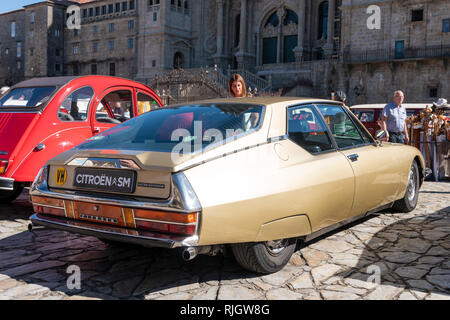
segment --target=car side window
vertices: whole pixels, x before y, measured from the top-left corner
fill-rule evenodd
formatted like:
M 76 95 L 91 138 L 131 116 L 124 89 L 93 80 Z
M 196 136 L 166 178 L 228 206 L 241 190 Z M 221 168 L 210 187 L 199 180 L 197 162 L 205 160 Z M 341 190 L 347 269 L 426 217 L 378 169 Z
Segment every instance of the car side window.
M 316 112 L 313 106 L 309 105 L 304 105 L 300 106 L 292 107 L 287 110 L 287 119 L 288 135 L 289 139 L 312 154 L 316 154 L 334 149 L 325 125 L 320 117 Z
M 81 121 L 85 121 L 88 116 L 89 106 L 94 94 L 94 90 L 90 87 L 83 87 L 71 93 L 62 103 L 57 113 L 58 119 L 65 122 Z
M 360 134 L 356 126 L 344 110 L 342 106 L 326 105 L 317 105 L 317 107 L 327 122 L 330 128 L 334 138 L 339 148 L 346 148 L 359 145 L 366 143 L 366 142 Z
M 142 114 L 149 111 L 153 110 L 159 107 L 159 106 L 156 100 L 150 96 L 141 92 L 137 92 L 137 105 L 138 115 Z
M 95 116 L 97 121 L 103 123 L 109 123 L 118 124 L 122 122 L 114 118 L 114 116 L 108 106 L 102 102 L 100 102 L 97 107 Z
M 130 90 L 118 90 L 109 93 L 101 100 L 101 104 L 99 105 L 108 106 L 114 115 L 114 119 L 118 120 L 119 122 L 123 122 L 130 119 L 134 116 L 133 112 L 132 93 Z M 100 123 L 102 119 L 105 119 L 105 115 L 99 112 L 98 117 L 96 111 L 96 118 Z

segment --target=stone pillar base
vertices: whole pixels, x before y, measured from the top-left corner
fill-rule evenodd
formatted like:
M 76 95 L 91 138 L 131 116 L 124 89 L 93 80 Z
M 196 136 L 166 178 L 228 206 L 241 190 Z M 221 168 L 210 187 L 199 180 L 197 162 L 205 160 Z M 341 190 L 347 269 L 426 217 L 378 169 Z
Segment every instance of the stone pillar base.
M 229 62 L 229 57 L 224 55 L 213 55 L 212 58 L 214 64 L 217 65 L 217 68 L 222 70 L 226 70 L 228 66 Z
M 293 49 L 296 61 L 297 62 L 302 62 L 304 59 L 304 48 L 299 46 L 297 46 L 297 47 Z
M 241 69 L 251 69 L 252 66 L 254 66 L 256 61 L 255 60 L 256 57 L 254 55 L 247 52 L 244 52 L 240 51 L 236 53 L 236 57 L 238 64 L 238 68 Z

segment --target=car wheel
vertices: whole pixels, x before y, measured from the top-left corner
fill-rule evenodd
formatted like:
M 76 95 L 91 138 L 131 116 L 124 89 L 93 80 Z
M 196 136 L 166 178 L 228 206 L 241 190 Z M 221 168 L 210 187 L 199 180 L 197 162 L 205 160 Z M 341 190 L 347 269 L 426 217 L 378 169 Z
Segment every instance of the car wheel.
M 233 254 L 237 262 L 245 269 L 259 273 L 266 274 L 277 272 L 283 268 L 288 262 L 295 250 L 296 246 L 296 239 L 282 239 L 272 241 L 253 243 L 240 243 L 231 245 Z
M 1 190 L 0 193 L 0 203 L 5 204 L 9 203 L 13 201 L 20 195 L 24 188 L 23 186 L 15 183 L 13 188 L 14 189 L 10 191 L 8 190 Z
M 405 213 L 409 212 L 415 209 L 418 201 L 419 189 L 419 172 L 418 167 L 416 162 L 414 161 L 411 166 L 409 174 L 408 182 L 404 198 L 398 200 L 394 202 L 393 208 L 397 211 Z

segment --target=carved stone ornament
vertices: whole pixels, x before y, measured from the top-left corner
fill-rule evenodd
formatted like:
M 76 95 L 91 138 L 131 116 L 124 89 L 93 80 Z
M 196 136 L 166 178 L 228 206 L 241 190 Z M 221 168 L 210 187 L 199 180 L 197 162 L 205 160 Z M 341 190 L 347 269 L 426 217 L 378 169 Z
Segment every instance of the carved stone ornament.
M 286 35 L 294 35 L 298 33 L 298 26 L 295 22 L 291 21 L 290 21 L 288 25 L 283 25 L 283 34 Z

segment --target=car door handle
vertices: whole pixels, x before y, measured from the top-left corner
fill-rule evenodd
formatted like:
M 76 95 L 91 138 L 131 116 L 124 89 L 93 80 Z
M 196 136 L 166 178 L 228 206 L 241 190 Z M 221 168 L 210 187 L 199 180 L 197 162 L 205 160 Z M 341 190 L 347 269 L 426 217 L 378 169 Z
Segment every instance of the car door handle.
M 93 133 L 96 134 L 100 132 L 102 130 L 98 127 L 96 128 L 94 128 Z
M 359 157 L 359 155 L 357 154 L 352 154 L 347 156 L 348 158 L 349 159 L 353 162 L 357 161 Z

